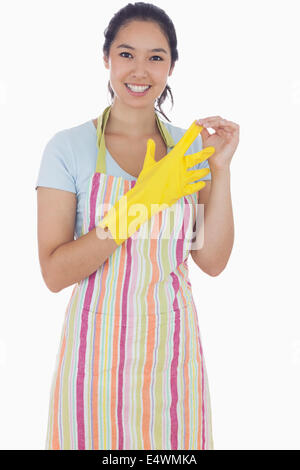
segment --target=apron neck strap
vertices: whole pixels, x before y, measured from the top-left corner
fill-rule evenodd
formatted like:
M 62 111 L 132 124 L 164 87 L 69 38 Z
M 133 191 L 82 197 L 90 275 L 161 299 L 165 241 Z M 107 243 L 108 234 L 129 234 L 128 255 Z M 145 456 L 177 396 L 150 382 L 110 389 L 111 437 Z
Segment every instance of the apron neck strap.
M 105 109 L 98 119 L 97 130 L 97 141 L 98 153 L 96 167 L 96 172 L 101 173 L 106 173 L 106 162 L 105 158 L 106 154 L 105 138 L 104 137 L 105 129 L 109 116 L 111 108 L 111 105 Z M 173 148 L 175 144 L 173 139 L 171 135 L 167 129 L 164 123 L 158 117 L 157 113 L 155 113 L 156 120 L 158 128 L 165 143 L 168 149 Z

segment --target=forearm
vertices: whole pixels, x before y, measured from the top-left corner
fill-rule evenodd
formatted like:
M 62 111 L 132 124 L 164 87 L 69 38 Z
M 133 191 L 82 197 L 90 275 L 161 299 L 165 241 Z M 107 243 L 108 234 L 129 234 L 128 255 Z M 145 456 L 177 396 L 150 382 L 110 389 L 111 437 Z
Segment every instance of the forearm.
M 58 292 L 64 288 L 76 283 L 87 277 L 98 269 L 113 252 L 117 249 L 118 245 L 112 238 L 108 236 L 102 239 L 97 236 L 96 229 L 95 228 L 76 240 L 69 242 L 58 247 L 49 257 L 46 283 L 49 289 L 53 292 Z M 103 229 L 97 228 L 98 231 Z
M 211 189 L 208 202 L 204 208 L 204 239 L 202 247 L 194 253 L 194 258 L 199 266 L 204 268 L 206 272 L 216 275 L 220 273 L 225 267 L 228 261 L 233 246 L 234 236 L 234 226 L 230 187 L 230 168 L 222 170 L 211 170 Z

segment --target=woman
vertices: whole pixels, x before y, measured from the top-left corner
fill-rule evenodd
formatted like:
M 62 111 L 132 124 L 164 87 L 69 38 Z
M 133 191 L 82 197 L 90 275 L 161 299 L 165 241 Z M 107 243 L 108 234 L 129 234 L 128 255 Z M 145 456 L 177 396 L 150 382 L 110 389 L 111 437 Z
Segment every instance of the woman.
M 183 137 L 186 131 L 158 119 L 154 104 L 157 99 L 159 108 L 170 88 L 166 83 L 178 58 L 176 35 L 173 24 L 163 10 L 151 4 L 138 2 L 122 8 L 112 19 L 105 31 L 104 64 L 110 72 L 109 88 L 114 102 L 98 118 L 76 127 L 58 132 L 46 146 L 37 183 L 38 191 L 38 233 L 40 265 L 46 285 L 53 293 L 75 284 L 66 312 L 51 390 L 46 449 L 213 449 L 209 391 L 196 311 L 188 275 L 187 259 L 190 252 L 198 266 L 211 276 L 219 274 L 227 264 L 233 244 L 233 224 L 229 183 L 229 165 L 238 142 L 238 126 L 219 117 L 205 118 L 203 125 L 215 129 L 216 133 L 211 135 L 197 123 L 199 137 L 189 140 L 188 162 L 198 163 L 192 178 L 196 187 L 177 198 L 177 203 L 145 218 L 152 223 L 149 236 L 140 235 L 146 223 L 141 224 L 121 239 L 116 236 L 111 223 L 103 223 L 120 200 L 130 194 L 145 196 L 145 188 L 151 188 L 152 178 L 157 178 L 153 191 L 153 201 L 157 203 L 157 189 L 167 178 L 171 187 L 174 168 L 158 173 Z M 197 202 L 205 205 L 205 245 L 200 249 L 191 250 L 190 235 L 194 226 Z M 202 147 L 201 134 L 204 147 L 213 146 L 215 151 L 213 155 L 199 153 Z M 118 213 L 121 226 L 129 213 Z M 168 223 L 170 212 L 175 207 L 173 223 Z M 155 172 L 149 169 L 156 161 Z M 141 92 L 140 85 L 150 87 Z M 185 162 L 182 152 L 178 161 Z

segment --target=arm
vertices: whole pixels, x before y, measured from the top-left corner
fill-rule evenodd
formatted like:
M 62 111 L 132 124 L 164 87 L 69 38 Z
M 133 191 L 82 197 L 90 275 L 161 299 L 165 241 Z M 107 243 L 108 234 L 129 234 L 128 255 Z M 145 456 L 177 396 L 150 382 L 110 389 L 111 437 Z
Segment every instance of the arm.
M 198 192 L 198 204 L 204 204 L 204 242 L 202 248 L 198 250 L 191 250 L 191 255 L 195 263 L 206 273 L 212 276 L 220 274 L 224 269 L 229 259 L 232 250 L 234 238 L 234 225 L 231 198 L 230 189 L 230 168 L 219 170 L 211 170 L 211 182 L 206 180 L 206 186 Z
M 37 187 L 38 219 L 38 241 L 39 259 L 43 278 L 48 288 L 53 292 L 58 292 L 64 288 L 82 280 L 97 270 L 116 249 L 118 246 L 112 238 L 108 237 L 101 239 L 96 235 L 96 228 L 92 230 L 78 239 L 74 241 L 74 232 L 76 213 L 76 195 L 72 192 L 43 187 Z

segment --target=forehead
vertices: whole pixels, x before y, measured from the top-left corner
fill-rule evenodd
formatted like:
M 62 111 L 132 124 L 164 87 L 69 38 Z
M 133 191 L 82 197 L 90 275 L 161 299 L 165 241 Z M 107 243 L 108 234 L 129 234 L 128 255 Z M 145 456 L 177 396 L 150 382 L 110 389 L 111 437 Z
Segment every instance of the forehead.
M 169 48 L 168 41 L 163 32 L 157 23 L 148 21 L 139 21 L 133 20 L 128 24 L 120 28 L 113 42 L 114 46 L 118 46 L 121 42 L 125 41 L 135 48 L 150 48 L 151 46 L 156 47 L 163 46 L 161 47 Z

